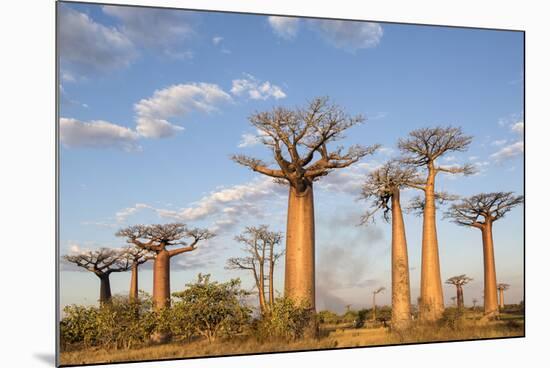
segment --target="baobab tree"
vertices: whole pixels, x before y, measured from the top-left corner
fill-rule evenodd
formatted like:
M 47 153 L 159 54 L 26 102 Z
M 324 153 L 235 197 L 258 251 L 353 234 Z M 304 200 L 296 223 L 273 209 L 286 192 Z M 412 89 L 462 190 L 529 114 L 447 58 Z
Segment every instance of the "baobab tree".
M 438 241 L 436 227 L 436 196 L 435 183 L 437 174 L 441 173 L 469 175 L 474 172 L 472 165 L 454 166 L 443 166 L 437 165 L 437 160 L 446 154 L 452 152 L 461 152 L 466 150 L 472 141 L 472 137 L 465 135 L 459 127 L 437 127 L 414 130 L 407 137 L 399 140 L 398 146 L 403 155 L 402 162 L 412 167 L 421 168 L 426 171 L 426 176 L 422 183 L 408 185 L 422 191 L 424 196 L 423 205 L 422 251 L 421 270 L 421 295 L 420 318 L 427 321 L 433 321 L 441 318 L 444 310 L 443 294 L 440 267 Z
M 338 106 L 330 103 L 328 98 L 316 98 L 303 108 L 290 109 L 278 107 L 270 111 L 256 113 L 249 117 L 250 123 L 258 130 L 260 142 L 271 150 L 277 165 L 274 169 L 267 163 L 259 159 L 241 155 L 233 155 L 232 160 L 254 171 L 273 178 L 278 182 L 289 186 L 288 214 L 287 221 L 285 266 L 285 296 L 296 302 L 302 303 L 315 311 L 315 243 L 313 183 L 334 170 L 347 167 L 355 163 L 365 156 L 374 152 L 378 146 L 365 147 L 357 145 L 351 146 L 345 153 L 341 146 L 331 150 L 327 145 L 342 138 L 344 131 L 364 121 L 362 116 L 351 116 Z
M 130 268 L 130 263 L 125 250 L 124 250 L 103 247 L 95 250 L 81 251 L 75 254 L 64 255 L 64 259 L 68 262 L 72 263 L 93 273 L 100 279 L 100 295 L 99 299 L 100 305 L 104 305 L 110 302 L 111 298 L 110 275 L 115 272 L 121 272 L 126 271 Z
M 484 312 L 489 318 L 498 314 L 497 299 L 497 291 L 496 272 L 492 231 L 493 223 L 504 217 L 513 208 L 523 203 L 525 197 L 513 195 L 513 192 L 496 192 L 492 193 L 483 193 L 462 199 L 460 202 L 451 206 L 446 213 L 446 217 L 451 218 L 457 225 L 476 228 L 480 229 L 482 234 L 484 265 Z
M 235 237 L 235 240 L 245 245 L 243 250 L 248 254 L 244 257 L 233 257 L 228 259 L 226 268 L 230 269 L 245 270 L 250 271 L 253 275 L 258 293 L 260 309 L 262 313 L 266 313 L 273 307 L 274 299 L 274 273 L 275 265 L 278 260 L 283 254 L 283 252 L 277 252 L 275 248 L 281 243 L 282 237 L 282 233 L 269 231 L 268 225 L 263 225 L 256 227 L 247 227 L 243 233 Z M 268 299 L 266 296 L 266 281 L 267 279 Z
M 450 298 L 452 302 L 455 307 L 457 306 L 457 298 L 458 297 L 454 296 Z
M 477 298 L 474 298 L 472 299 L 473 309 L 477 308 L 476 307 L 477 302 L 478 304 L 478 300 Z
M 206 229 L 188 228 L 184 223 L 171 223 L 169 224 L 141 225 L 135 225 L 119 230 L 115 235 L 127 238 L 127 242 L 154 254 L 153 279 L 153 302 L 156 312 L 170 305 L 170 259 L 179 254 L 196 250 L 199 242 L 212 238 L 215 235 Z M 173 246 L 180 246 L 179 248 L 173 249 L 167 249 Z M 183 239 L 190 239 L 189 243 Z
M 417 183 L 419 178 L 414 167 L 403 168 L 401 164 L 395 161 L 390 161 L 380 168 L 370 173 L 362 189 L 361 197 L 371 202 L 371 208 L 362 219 L 363 223 L 368 223 L 371 218 L 374 222 L 374 215 L 378 210 L 382 210 L 384 220 L 392 223 L 392 328 L 406 328 L 410 323 L 411 317 L 410 285 L 407 243 L 400 199 L 400 189 L 410 183 Z
M 509 289 L 510 285 L 508 284 L 503 283 L 499 283 L 497 286 L 497 290 L 499 291 L 499 309 L 502 310 L 504 309 L 504 291 L 508 289 Z
M 474 279 L 466 276 L 467 275 L 461 274 L 463 275 L 454 276 L 446 280 L 446 283 L 455 286 L 457 295 L 456 296 L 456 304 L 458 308 L 458 309 L 462 310 L 464 307 L 464 301 L 463 286 L 473 280 Z
M 373 313 L 372 320 L 373 322 L 376 321 L 376 295 L 380 293 L 385 290 L 385 287 L 380 287 L 372 292 L 373 296 Z
M 151 252 L 149 250 L 132 245 L 126 249 L 126 255 L 128 258 L 131 265 L 130 267 L 131 271 L 131 276 L 129 296 L 129 300 L 134 302 L 138 302 L 138 269 L 140 265 L 154 258 L 154 254 Z

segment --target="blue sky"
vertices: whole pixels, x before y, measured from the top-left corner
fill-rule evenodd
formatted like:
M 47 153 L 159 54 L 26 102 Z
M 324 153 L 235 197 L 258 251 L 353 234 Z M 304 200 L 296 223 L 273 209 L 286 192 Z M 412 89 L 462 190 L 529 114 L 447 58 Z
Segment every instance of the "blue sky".
M 383 149 L 354 166 L 329 175 L 316 183 L 317 308 L 341 310 L 346 303 L 356 308 L 370 305 L 370 291 L 379 286 L 390 286 L 390 226 L 380 221 L 368 227 L 356 226 L 367 204 L 356 200 L 366 173 L 397 154 L 396 141 L 415 128 L 439 125 L 458 125 L 475 138 L 468 152 L 442 157 L 441 164 L 473 163 L 480 171 L 473 177 L 438 176 L 438 189 L 464 195 L 495 191 L 523 192 L 523 34 L 516 32 L 290 18 L 62 3 L 58 10 L 60 70 L 60 177 L 61 254 L 102 246 L 119 247 L 125 242 L 113 235 L 118 228 L 131 224 L 179 221 L 215 230 L 219 235 L 196 250 L 172 259 L 172 291 L 181 289 L 200 272 L 210 272 L 216 280 L 241 276 L 246 287 L 253 287 L 249 275 L 224 269 L 226 258 L 240 255 L 240 247 L 233 239 L 245 226 L 266 223 L 274 230 L 285 232 L 286 189 L 230 161 L 230 154 L 240 153 L 268 159 L 270 153 L 253 139 L 255 132 L 246 119 L 251 113 L 278 106 L 300 106 L 313 97 L 326 95 L 351 113 L 366 115 L 367 122 L 350 130 L 341 145 L 381 143 Z M 475 297 L 481 301 L 483 286 L 481 236 L 479 230 L 462 228 L 440 218 L 438 228 L 443 279 L 465 272 L 475 280 L 465 288 L 466 305 Z M 523 210 L 519 207 L 494 226 L 497 280 L 511 284 L 506 300 L 513 303 L 523 299 Z M 64 265 L 61 275 L 61 304 L 96 302 L 99 283 L 95 276 Z M 419 290 L 421 219 L 409 214 L 405 217 L 409 247 L 413 301 Z M 112 274 L 112 288 L 114 293 L 126 293 L 130 274 Z M 152 276 L 146 266 L 140 277 L 140 287 L 150 292 Z M 444 286 L 446 303 L 455 293 L 451 286 Z M 389 303 L 390 292 L 378 296 L 380 304 Z M 282 263 L 276 276 L 282 292 Z M 404 200 L 417 193 L 405 191 Z

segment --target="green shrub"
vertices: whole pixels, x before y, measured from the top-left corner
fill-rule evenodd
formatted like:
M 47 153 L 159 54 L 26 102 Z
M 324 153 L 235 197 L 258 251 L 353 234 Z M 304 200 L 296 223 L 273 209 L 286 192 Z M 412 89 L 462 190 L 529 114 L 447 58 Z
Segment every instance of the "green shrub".
M 289 341 L 298 339 L 304 336 L 306 329 L 315 317 L 310 308 L 302 303 L 296 303 L 290 299 L 284 297 L 275 299 L 273 306 L 268 313 L 255 322 L 254 327 L 254 331 L 257 338 L 262 341 L 268 339 L 281 339 Z
M 210 281 L 210 275 L 199 274 L 197 282 L 190 284 L 186 284 L 187 288 L 182 292 L 172 293 L 176 300 L 173 304 L 170 312 L 169 323 L 172 334 L 185 338 L 189 338 L 197 334 L 206 337 L 210 343 L 220 337 L 230 337 L 243 331 L 244 327 L 249 323 L 251 311 L 244 303 L 244 299 L 249 293 L 241 289 L 239 279 L 233 279 L 225 283 L 221 283 Z
M 61 345 L 65 350 L 72 345 L 81 345 L 85 347 L 98 346 L 111 349 L 126 349 L 142 345 L 148 341 L 150 336 L 158 324 L 157 317 L 152 311 L 150 298 L 146 295 L 142 295 L 138 303 L 128 301 L 128 297 L 114 296 L 110 302 L 100 307 L 92 306 L 87 307 L 74 305 L 68 306 L 63 309 L 65 315 L 61 321 Z

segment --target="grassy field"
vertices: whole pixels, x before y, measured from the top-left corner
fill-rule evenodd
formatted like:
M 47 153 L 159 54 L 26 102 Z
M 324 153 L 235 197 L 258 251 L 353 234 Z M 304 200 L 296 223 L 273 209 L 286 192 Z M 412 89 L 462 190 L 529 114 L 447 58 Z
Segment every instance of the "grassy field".
M 360 347 L 422 342 L 464 340 L 505 337 L 515 337 L 524 335 L 524 321 L 522 315 L 502 315 L 499 321 L 484 322 L 478 315 L 472 314 L 458 324 L 453 321 L 436 324 L 415 324 L 410 329 L 400 333 L 391 332 L 388 328 L 381 327 L 371 328 L 353 328 L 347 325 L 333 326 L 321 326 L 321 336 L 317 339 L 304 339 L 293 342 L 274 342 L 260 343 L 254 338 L 247 336 L 243 336 L 227 341 L 220 341 L 209 343 L 205 340 L 190 342 L 173 342 L 168 344 L 148 346 L 136 349 L 109 351 L 102 349 L 88 349 L 63 352 L 61 356 L 61 365 L 68 365 L 95 363 L 105 363 L 126 361 L 166 359 L 176 358 L 273 352 L 351 347 Z

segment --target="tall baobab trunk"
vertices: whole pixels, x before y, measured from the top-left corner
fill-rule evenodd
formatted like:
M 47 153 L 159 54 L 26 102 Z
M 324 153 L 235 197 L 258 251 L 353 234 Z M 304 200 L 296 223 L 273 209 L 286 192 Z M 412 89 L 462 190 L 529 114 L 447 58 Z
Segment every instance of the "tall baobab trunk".
M 505 289 L 501 288 L 499 290 L 499 306 L 500 310 L 503 310 L 504 308 L 504 290 Z
M 155 310 L 158 311 L 170 306 L 170 256 L 168 250 L 163 250 L 158 252 L 154 260 L 153 285 L 153 302 Z
M 112 296 L 111 293 L 109 274 L 103 274 L 97 277 L 101 278 L 100 279 L 100 305 L 103 305 L 110 302 Z
M 437 234 L 436 230 L 435 185 L 435 177 L 436 171 L 433 162 L 430 162 L 428 166 L 428 176 L 425 188 L 425 204 L 423 216 L 422 251 L 421 274 L 421 302 L 420 319 L 428 321 L 433 321 L 441 318 L 444 310 L 442 285 L 441 281 L 439 256 Z
M 131 278 L 129 296 L 129 300 L 132 302 L 136 302 L 138 299 L 138 264 L 134 263 L 131 268 Z
M 498 314 L 497 293 L 496 271 L 495 264 L 492 230 L 492 223 L 488 218 L 480 231 L 482 231 L 484 263 L 484 311 L 486 315 L 493 315 Z
M 313 190 L 312 186 L 308 186 L 303 192 L 299 192 L 292 186 L 290 186 L 288 208 L 285 268 L 285 295 L 296 302 L 304 303 L 310 307 L 313 312 L 315 308 L 315 250 L 314 227 L 314 203 Z
M 409 268 L 408 263 L 408 255 L 406 237 L 402 211 L 400 203 L 400 192 L 398 188 L 392 195 L 392 317 L 392 327 L 399 329 L 407 327 L 410 323 L 411 316 L 410 293 Z
M 457 305 L 458 309 L 462 310 L 464 307 L 463 289 L 461 285 L 457 285 Z

